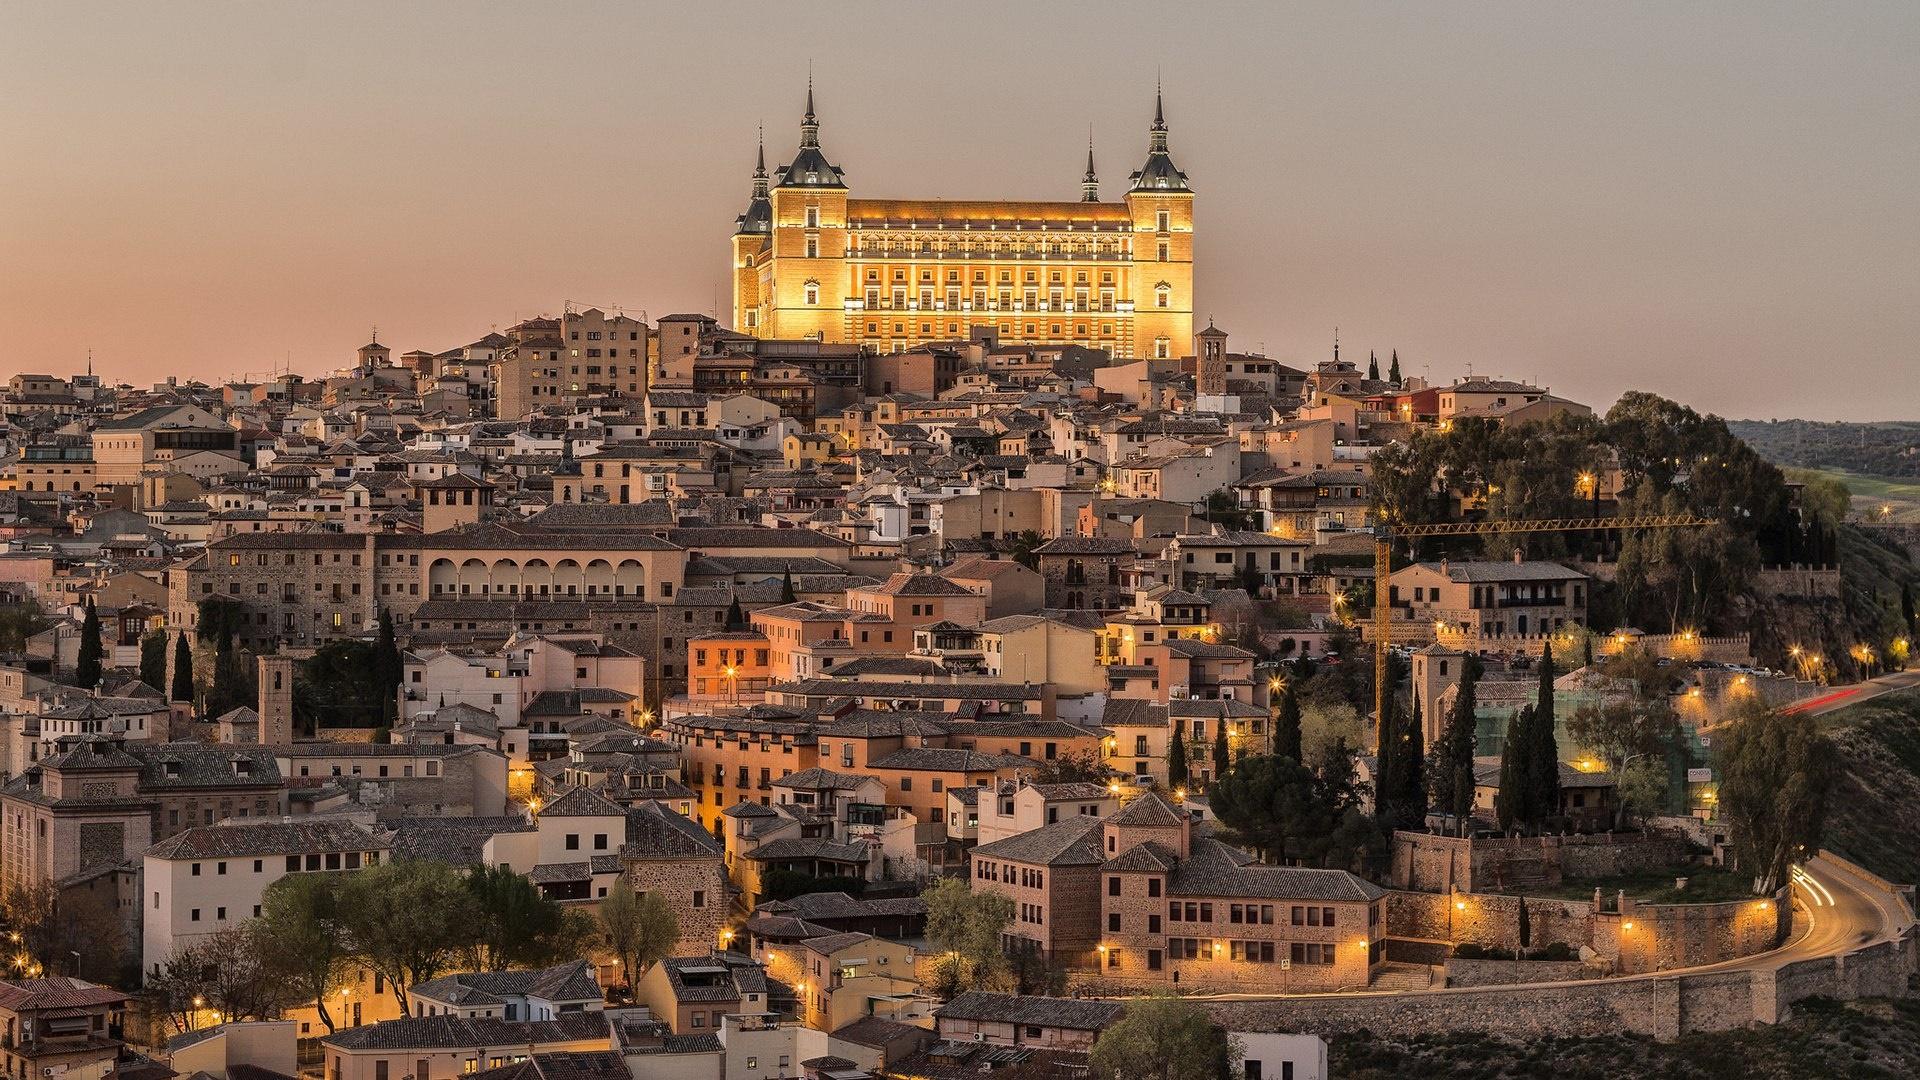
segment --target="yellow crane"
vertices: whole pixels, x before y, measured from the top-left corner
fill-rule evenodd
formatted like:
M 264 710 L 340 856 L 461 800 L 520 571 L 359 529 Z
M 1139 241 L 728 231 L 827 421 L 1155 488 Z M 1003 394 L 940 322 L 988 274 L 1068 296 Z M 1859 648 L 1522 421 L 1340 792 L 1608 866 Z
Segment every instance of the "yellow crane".
M 1721 523 L 1716 519 L 1685 515 L 1639 515 L 1452 523 L 1375 525 L 1375 593 L 1373 618 L 1376 724 L 1386 715 L 1388 655 L 1392 620 L 1390 577 L 1393 540 L 1431 537 L 1604 530 L 1626 530 L 1714 526 Z

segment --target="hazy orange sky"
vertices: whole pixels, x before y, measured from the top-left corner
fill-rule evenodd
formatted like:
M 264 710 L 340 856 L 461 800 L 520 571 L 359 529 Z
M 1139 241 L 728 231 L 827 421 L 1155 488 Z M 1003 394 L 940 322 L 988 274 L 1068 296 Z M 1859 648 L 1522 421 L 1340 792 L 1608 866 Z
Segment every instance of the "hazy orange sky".
M 310 374 L 346 364 L 373 324 L 396 350 L 449 348 L 569 300 L 651 313 L 726 308 L 726 239 L 747 195 L 756 122 L 766 122 L 770 165 L 791 155 L 811 57 L 826 150 L 861 196 L 1076 198 L 1089 122 L 1108 198 L 1144 157 L 1156 67 L 1164 72 L 1173 155 L 1197 188 L 1197 306 L 1246 346 L 1301 364 L 1325 357 L 1336 325 L 1347 356 L 1398 348 L 1410 374 L 1488 373 L 1535 379 L 1603 409 L 1624 388 L 1651 389 L 1730 416 L 1920 419 L 1920 3 L 1754 5 L 980 3 L 566 4 L 437 3 L 102 4 L 0 0 L 0 373 L 79 370 L 90 347 L 103 376 L 147 383 L 171 374 L 216 379 L 286 363 Z

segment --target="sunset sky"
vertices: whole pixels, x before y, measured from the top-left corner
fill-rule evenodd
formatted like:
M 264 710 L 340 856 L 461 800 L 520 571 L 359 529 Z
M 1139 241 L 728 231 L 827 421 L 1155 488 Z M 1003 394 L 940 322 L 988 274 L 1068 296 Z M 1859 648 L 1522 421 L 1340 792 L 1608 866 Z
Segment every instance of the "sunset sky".
M 1729 416 L 1874 420 L 1920 417 L 1920 4 L 1556 4 L 794 3 L 562 4 L 446 3 L 90 4 L 0 0 L 0 373 L 80 370 L 90 347 L 108 379 L 227 378 L 287 363 L 309 375 L 347 364 L 374 324 L 395 350 L 449 348 L 569 301 L 651 313 L 726 309 L 726 239 L 747 197 L 757 123 L 765 122 L 770 165 L 791 156 L 811 58 L 825 146 L 857 197 L 1076 198 L 1089 123 L 1107 198 L 1144 159 L 1156 68 L 1163 73 L 1173 155 L 1196 188 L 1198 319 L 1215 318 L 1240 347 L 1305 365 L 1328 355 L 1336 325 L 1347 356 L 1398 349 L 1407 372 L 1441 378 L 1465 371 L 1534 380 L 1603 409 L 1622 389 L 1652 389 Z

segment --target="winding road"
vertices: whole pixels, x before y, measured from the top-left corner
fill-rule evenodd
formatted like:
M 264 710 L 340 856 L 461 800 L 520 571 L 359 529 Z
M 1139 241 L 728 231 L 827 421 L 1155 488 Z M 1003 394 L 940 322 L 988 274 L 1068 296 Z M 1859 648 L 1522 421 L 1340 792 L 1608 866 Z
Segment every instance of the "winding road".
M 1771 972 L 1800 961 L 1837 955 L 1867 945 L 1902 937 L 1917 923 L 1914 913 L 1902 900 L 1857 878 L 1823 855 L 1794 870 L 1795 913 L 1793 931 L 1785 944 L 1775 950 L 1718 963 L 1609 978 L 1613 983 L 1672 978 L 1678 975 L 1732 971 Z M 1231 993 L 1192 996 L 1194 1000 L 1239 1001 L 1286 1000 L 1300 998 L 1353 998 L 1404 995 L 1485 993 L 1491 987 L 1457 987 L 1418 990 L 1360 989 L 1301 994 Z M 1573 982 L 1549 982 L 1503 985 L 1496 989 L 1590 985 L 1592 980 Z

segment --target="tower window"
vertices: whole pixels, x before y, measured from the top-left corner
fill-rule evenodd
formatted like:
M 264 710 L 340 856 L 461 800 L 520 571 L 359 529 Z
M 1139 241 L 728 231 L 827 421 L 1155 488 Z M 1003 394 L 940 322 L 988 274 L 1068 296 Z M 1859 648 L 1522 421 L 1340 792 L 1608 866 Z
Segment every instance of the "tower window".
M 1166 262 L 1170 260 L 1170 245 L 1165 241 L 1160 241 L 1157 246 L 1157 255 L 1158 261 Z
M 819 301 L 819 287 L 817 283 L 810 282 L 805 285 L 805 303 L 809 305 L 817 305 Z
M 805 209 L 805 228 L 818 228 L 820 223 L 819 210 L 818 206 L 809 205 Z M 1161 214 L 1161 228 L 1164 232 L 1166 215 L 1164 210 Z
M 1170 231 L 1170 212 L 1166 210 L 1159 210 L 1156 214 L 1156 231 L 1163 233 Z

